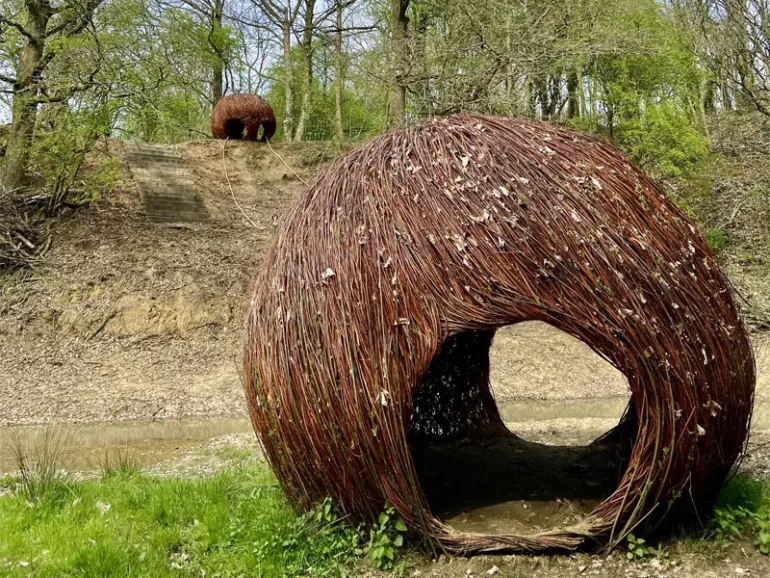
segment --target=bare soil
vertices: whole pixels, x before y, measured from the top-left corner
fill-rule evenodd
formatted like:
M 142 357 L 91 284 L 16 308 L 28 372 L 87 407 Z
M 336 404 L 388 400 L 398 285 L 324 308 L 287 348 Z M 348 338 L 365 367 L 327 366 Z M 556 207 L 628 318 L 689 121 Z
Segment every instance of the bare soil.
M 152 419 L 217 418 L 244 414 L 238 369 L 241 346 L 241 328 L 249 298 L 252 277 L 283 213 L 321 163 L 332 154 L 325 145 L 275 146 L 275 153 L 260 143 L 230 142 L 224 152 L 222 142 L 206 141 L 176 147 L 188 164 L 186 179 L 193 179 L 210 218 L 202 224 L 177 226 L 153 223 L 143 214 L 139 193 L 131 177 L 131 167 L 124 163 L 123 182 L 90 209 L 82 211 L 56 226 L 53 245 L 40 270 L 5 281 L 0 298 L 0 425 Z M 111 141 L 107 153 L 123 157 L 121 143 Z
M 182 166 L 158 167 L 158 186 L 193 186 L 209 217 L 202 223 L 154 223 L 144 212 L 138 182 L 152 186 L 152 164 L 130 165 L 123 143 L 109 140 L 100 152 L 123 160 L 122 180 L 95 205 L 64 220 L 55 228 L 53 245 L 39 270 L 1 281 L 0 308 L 0 426 L 48 423 L 81 423 L 135 420 L 221 419 L 246 415 L 239 374 L 243 321 L 251 292 L 252 278 L 287 208 L 323 164 L 337 153 L 325 143 L 269 146 L 259 143 L 206 141 L 152 149 L 182 159 Z M 625 378 L 579 341 L 540 323 L 526 323 L 499 330 L 491 354 L 493 388 L 498 401 L 621 397 L 628 394 Z M 760 398 L 770 389 L 770 348 L 761 333 L 757 338 Z

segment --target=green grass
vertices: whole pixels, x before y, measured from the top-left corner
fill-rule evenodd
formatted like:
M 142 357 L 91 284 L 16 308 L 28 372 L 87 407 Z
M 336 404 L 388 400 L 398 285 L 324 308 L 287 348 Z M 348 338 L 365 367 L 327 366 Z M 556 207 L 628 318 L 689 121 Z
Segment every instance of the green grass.
M 0 498 L 0 577 L 141 577 L 210 578 L 241 577 L 346 576 L 349 568 L 361 568 L 362 564 L 403 573 L 404 534 L 406 527 L 389 507 L 371 528 L 354 530 L 343 526 L 329 500 L 322 503 L 309 515 L 298 515 L 288 504 L 272 473 L 262 464 L 241 465 L 203 479 L 161 479 L 138 472 L 129 460 L 118 459 L 96 480 L 75 481 L 62 475 L 50 476 L 32 486 L 32 493 L 24 478 L 2 480 L 2 485 L 13 492 Z M 752 539 L 762 553 L 770 553 L 770 485 L 743 474 L 735 475 L 721 493 L 703 543 L 728 542 L 740 537 Z M 637 540 L 629 552 L 647 554 L 638 548 L 645 543 Z M 361 561 L 366 554 L 370 562 Z
M 312 516 L 299 516 L 289 506 L 272 474 L 262 465 L 227 470 L 206 479 L 157 479 L 125 468 L 107 473 L 100 480 L 74 481 L 61 477 L 47 482 L 32 500 L 22 491 L 0 498 L 0 576 L 17 577 L 191 577 L 202 578 L 249 576 L 271 577 L 344 575 L 344 565 L 366 551 L 360 545 L 361 533 L 343 527 L 337 520 L 330 505 L 325 503 Z
M 723 229 L 717 228 L 708 228 L 705 232 L 706 241 L 710 248 L 716 252 L 723 251 L 729 243 L 729 233 Z

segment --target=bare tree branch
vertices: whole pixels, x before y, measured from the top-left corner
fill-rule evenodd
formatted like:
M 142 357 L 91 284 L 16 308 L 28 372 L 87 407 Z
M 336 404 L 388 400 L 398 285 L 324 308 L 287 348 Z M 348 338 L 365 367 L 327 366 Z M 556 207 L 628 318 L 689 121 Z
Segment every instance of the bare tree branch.
M 25 37 L 29 40 L 34 40 L 34 37 L 23 25 L 4 16 L 0 15 L 0 23 L 5 24 L 14 28 L 18 31 Z

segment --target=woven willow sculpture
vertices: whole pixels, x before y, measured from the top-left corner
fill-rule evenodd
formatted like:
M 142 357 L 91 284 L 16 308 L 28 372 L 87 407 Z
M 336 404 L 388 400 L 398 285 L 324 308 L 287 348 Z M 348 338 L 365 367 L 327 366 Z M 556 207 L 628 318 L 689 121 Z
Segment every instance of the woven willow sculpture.
M 212 135 L 218 139 L 265 141 L 273 137 L 276 129 L 276 120 L 272 109 L 266 101 L 257 95 L 249 94 L 232 94 L 224 97 L 218 101 L 211 115 L 210 123 Z M 259 128 L 263 127 L 263 135 L 259 137 Z
M 304 508 L 331 495 L 352 521 L 371 519 L 389 502 L 410 527 L 448 550 L 459 553 L 613 546 L 641 522 L 659 521 L 679 506 L 709 506 L 743 448 L 751 415 L 755 376 L 752 352 L 727 281 L 698 230 L 639 169 L 598 139 L 529 120 L 459 116 L 432 120 L 416 128 L 391 132 L 344 156 L 325 169 L 289 214 L 259 274 L 249 319 L 244 365 L 251 418 L 271 464 L 289 497 Z M 432 514 L 416 473 L 409 444 L 418 438 L 439 442 L 461 436 L 496 436 L 505 431 L 488 386 L 488 350 L 496 328 L 529 320 L 543 321 L 585 342 L 626 376 L 633 396 L 621 427 L 634 433 L 629 465 L 617 488 L 581 524 L 531 536 L 455 533 Z

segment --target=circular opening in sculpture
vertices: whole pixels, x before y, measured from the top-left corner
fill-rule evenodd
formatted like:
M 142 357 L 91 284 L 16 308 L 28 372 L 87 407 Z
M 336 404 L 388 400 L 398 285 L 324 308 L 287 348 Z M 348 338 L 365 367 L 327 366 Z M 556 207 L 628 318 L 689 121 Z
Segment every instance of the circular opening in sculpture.
M 622 420 L 629 399 L 627 381 L 616 369 L 581 342 L 545 323 L 527 322 L 493 331 L 467 331 L 454 335 L 445 342 L 415 394 L 410 435 L 410 448 L 420 483 L 433 514 L 457 531 L 481 534 L 528 534 L 572 526 L 579 523 L 615 490 L 626 469 L 637 427 Z
M 625 411 L 630 397 L 629 385 L 624 375 L 582 341 L 543 322 L 533 321 L 502 327 L 496 331 L 489 353 L 491 390 L 502 420 L 511 431 L 523 439 L 548 445 L 577 446 L 586 445 L 617 425 Z

